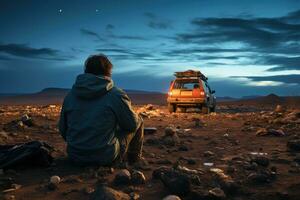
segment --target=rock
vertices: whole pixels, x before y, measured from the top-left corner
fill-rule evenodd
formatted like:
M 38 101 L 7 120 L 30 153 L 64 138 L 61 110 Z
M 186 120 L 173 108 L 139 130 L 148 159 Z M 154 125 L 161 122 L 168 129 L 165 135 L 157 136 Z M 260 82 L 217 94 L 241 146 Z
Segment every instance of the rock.
M 57 185 L 61 182 L 61 178 L 58 176 L 52 176 L 50 179 L 50 183 Z
M 256 170 L 258 166 L 259 165 L 255 162 L 252 163 L 246 162 L 245 161 L 243 165 L 244 169 L 249 170 Z
M 165 128 L 165 136 L 172 136 L 176 134 L 176 128 L 172 126 L 169 126 Z
M 269 171 L 265 170 L 267 171 L 256 172 L 250 173 L 247 178 L 247 179 L 250 183 L 254 183 L 259 184 L 268 183 L 272 181 L 275 177 L 276 174 L 273 172 Z
M 4 195 L 4 200 L 15 200 L 17 198 L 13 195 Z
M 146 110 L 153 110 L 154 108 L 155 107 L 151 104 L 147 104 L 145 107 Z
M 131 200 L 139 200 L 140 199 L 140 195 L 135 192 L 131 192 L 129 196 L 130 196 Z
M 195 165 L 197 163 L 195 159 L 193 159 L 189 158 L 188 160 L 187 158 L 187 164 L 191 165 Z
M 95 189 L 91 187 L 85 187 L 83 190 L 85 194 L 89 195 L 90 194 L 94 193 L 95 191 Z
M 23 122 L 18 120 L 13 120 L 15 121 L 12 121 L 4 125 L 3 129 L 6 131 L 10 132 L 24 130 L 24 126 Z
M 34 126 L 34 123 L 32 118 L 26 114 L 22 116 L 21 119 L 21 120 L 23 123 L 24 124 L 29 127 Z
M 134 184 L 145 184 L 146 180 L 146 178 L 144 174 L 140 171 L 136 170 L 134 170 L 131 175 L 131 182 Z
M 265 136 L 269 135 L 278 136 L 284 136 L 286 135 L 284 131 L 280 129 L 276 130 L 277 129 L 271 129 L 261 128 L 257 130 L 256 135 L 257 136 Z
M 145 145 L 151 146 L 158 145 L 160 144 L 160 140 L 157 138 L 148 138 L 147 140 L 146 138 Z
M 223 190 L 219 188 L 214 188 L 210 190 L 209 191 L 209 195 L 213 197 L 215 199 L 225 199 L 226 197 L 226 196 Z
M 144 130 L 144 134 L 153 134 L 157 132 L 157 128 L 153 127 L 145 127 Z
M 171 173 L 169 174 L 162 174 L 161 179 L 161 180 L 165 186 L 171 193 L 178 195 L 185 195 L 188 193 L 189 193 L 191 186 L 189 179 L 185 176 L 181 174 L 177 173 Z
M 129 195 L 125 193 L 106 186 L 101 185 L 99 186 L 98 186 L 96 190 L 92 195 L 92 200 L 129 200 L 131 199 Z
M 157 161 L 156 160 L 156 164 L 165 165 L 171 165 L 172 163 L 173 162 L 167 159 L 162 159 Z
M 186 145 L 182 145 L 178 147 L 178 151 L 189 151 L 189 149 Z
M 205 151 L 203 155 L 205 156 L 203 157 L 211 157 L 215 155 L 213 152 L 209 151 Z
M 152 174 L 152 178 L 155 179 L 160 179 L 162 175 L 163 174 L 169 171 L 170 169 L 171 168 L 164 166 L 162 166 L 158 168 L 154 170 L 153 170 Z
M 163 200 L 181 200 L 181 198 L 175 195 L 169 195 L 165 197 L 164 196 Z
M 295 156 L 294 161 L 298 163 L 299 165 L 300 163 L 300 155 L 296 155 L 296 158 Z
M 124 185 L 130 183 L 131 178 L 131 174 L 130 173 L 127 169 L 122 169 L 124 170 L 119 171 L 116 175 L 114 179 L 114 183 L 117 185 Z
M 170 146 L 174 146 L 179 143 L 179 138 L 175 132 L 174 135 L 170 136 L 164 136 L 162 142 L 163 140 L 163 144 Z
M 266 167 L 268 166 L 270 162 L 268 158 L 264 156 L 256 156 L 250 161 L 257 163 L 259 165 Z
M 267 135 L 268 132 L 266 128 L 259 128 L 256 132 L 256 136 L 262 136 Z
M 293 139 L 295 140 L 291 140 L 287 142 L 287 146 L 290 150 L 295 151 L 300 151 L 300 139 Z
M 286 110 L 282 107 L 284 106 L 278 105 L 277 105 L 274 111 L 277 113 L 281 113 L 285 111 Z

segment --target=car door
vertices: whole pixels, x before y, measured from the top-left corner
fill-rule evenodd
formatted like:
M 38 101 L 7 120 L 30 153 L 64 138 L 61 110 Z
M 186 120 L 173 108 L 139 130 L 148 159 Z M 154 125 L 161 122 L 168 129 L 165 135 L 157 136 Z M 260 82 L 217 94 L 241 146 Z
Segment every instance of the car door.
M 207 93 L 207 101 L 209 106 L 212 107 L 212 106 L 214 102 L 213 103 L 214 99 L 214 96 L 213 98 L 212 92 L 208 84 L 207 83 L 206 81 L 205 83 L 205 87 L 206 87 L 208 92 Z

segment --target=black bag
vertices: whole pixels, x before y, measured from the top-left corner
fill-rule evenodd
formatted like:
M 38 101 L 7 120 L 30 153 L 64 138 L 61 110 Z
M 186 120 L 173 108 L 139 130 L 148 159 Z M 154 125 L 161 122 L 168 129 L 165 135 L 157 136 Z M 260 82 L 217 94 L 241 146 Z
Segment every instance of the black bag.
M 49 166 L 52 162 L 53 161 L 53 157 L 51 155 L 52 150 L 53 152 L 53 147 L 44 142 L 34 141 L 31 142 L 12 145 L 0 145 L 0 169 L 6 169 L 20 167 L 31 166 L 40 166 L 44 167 Z

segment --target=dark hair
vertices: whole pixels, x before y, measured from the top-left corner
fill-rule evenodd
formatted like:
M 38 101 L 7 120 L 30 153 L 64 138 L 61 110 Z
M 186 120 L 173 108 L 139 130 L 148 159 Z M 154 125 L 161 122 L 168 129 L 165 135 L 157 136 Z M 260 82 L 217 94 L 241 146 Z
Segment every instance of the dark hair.
M 96 75 L 112 76 L 111 75 L 111 73 L 113 65 L 111 63 L 107 57 L 103 54 L 99 54 L 95 55 L 92 55 L 87 58 L 85 62 L 85 66 L 84 71 L 86 73 L 90 73 Z

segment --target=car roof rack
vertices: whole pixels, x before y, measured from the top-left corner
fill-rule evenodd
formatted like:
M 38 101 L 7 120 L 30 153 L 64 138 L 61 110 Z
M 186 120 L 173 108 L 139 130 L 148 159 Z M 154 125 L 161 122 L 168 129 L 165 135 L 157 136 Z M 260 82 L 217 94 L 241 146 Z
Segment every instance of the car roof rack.
M 175 72 L 174 75 L 175 76 L 178 78 L 192 78 L 194 77 L 199 78 L 205 81 L 209 80 L 208 79 L 206 76 L 199 71 L 191 70 L 186 70 L 188 71 L 179 72 Z

